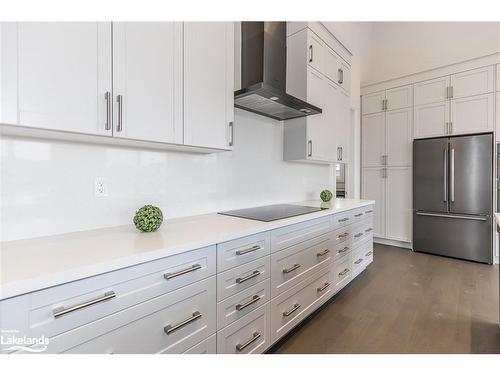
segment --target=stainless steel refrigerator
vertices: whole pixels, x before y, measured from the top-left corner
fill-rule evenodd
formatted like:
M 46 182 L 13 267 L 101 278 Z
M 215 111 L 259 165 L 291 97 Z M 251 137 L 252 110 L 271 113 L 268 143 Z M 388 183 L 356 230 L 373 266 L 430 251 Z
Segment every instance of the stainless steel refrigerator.
M 413 250 L 423 252 L 492 264 L 492 213 L 493 191 L 493 134 L 481 134 L 477 135 L 415 140 L 413 144 Z

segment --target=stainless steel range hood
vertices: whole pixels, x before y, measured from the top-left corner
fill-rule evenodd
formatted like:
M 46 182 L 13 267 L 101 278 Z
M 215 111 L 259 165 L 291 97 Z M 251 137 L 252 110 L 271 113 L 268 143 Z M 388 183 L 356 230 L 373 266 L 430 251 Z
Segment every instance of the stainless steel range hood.
M 321 109 L 286 93 L 286 22 L 241 22 L 241 83 L 242 89 L 235 92 L 235 107 L 278 120 L 284 120 L 322 113 Z

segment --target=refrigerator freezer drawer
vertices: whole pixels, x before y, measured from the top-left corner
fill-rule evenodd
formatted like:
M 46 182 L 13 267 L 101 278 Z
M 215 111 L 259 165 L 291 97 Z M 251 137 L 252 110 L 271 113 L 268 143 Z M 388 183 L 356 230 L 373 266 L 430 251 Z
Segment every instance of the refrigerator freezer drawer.
M 417 251 L 486 263 L 492 264 L 492 221 L 491 217 L 481 216 L 471 216 L 450 214 L 422 213 L 414 212 L 413 219 L 413 250 Z

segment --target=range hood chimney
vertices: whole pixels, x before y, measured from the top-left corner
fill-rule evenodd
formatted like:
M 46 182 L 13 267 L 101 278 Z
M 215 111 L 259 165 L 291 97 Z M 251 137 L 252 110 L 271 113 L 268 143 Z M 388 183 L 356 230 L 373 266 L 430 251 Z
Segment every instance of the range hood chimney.
M 242 89 L 235 91 L 235 107 L 278 120 L 284 120 L 322 113 L 321 109 L 286 93 L 286 22 L 241 22 L 241 83 Z

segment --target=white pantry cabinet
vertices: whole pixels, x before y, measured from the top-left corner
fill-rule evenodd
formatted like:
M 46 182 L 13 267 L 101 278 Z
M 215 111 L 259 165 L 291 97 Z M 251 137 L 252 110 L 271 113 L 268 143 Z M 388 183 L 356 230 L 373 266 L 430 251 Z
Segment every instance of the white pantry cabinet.
M 184 144 L 188 145 L 226 149 L 233 145 L 234 95 L 234 25 L 230 22 L 185 22 L 184 27 Z
M 107 98 L 111 99 L 112 84 L 111 79 L 111 22 L 19 22 L 19 23 L 0 23 L 2 37 L 1 50 L 1 117 L 0 122 L 5 123 L 47 129 L 107 136 L 112 135 L 110 118 L 107 114 Z
M 114 116 L 115 120 L 114 136 L 119 137 L 179 144 L 183 144 L 182 103 L 182 23 L 168 22 L 119 22 L 113 24 L 113 86 L 115 106 Z

